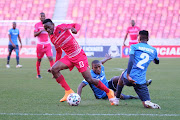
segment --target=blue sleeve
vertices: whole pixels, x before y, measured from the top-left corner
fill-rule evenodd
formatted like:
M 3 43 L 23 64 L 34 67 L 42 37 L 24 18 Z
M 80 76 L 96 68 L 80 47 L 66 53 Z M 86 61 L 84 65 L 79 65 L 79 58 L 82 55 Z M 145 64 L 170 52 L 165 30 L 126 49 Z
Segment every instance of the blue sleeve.
M 156 48 L 155 50 L 155 59 L 158 60 L 159 60 Z
M 104 67 L 105 66 L 101 65 L 101 71 L 104 71 Z
M 85 79 L 81 82 L 87 85 L 89 84 Z
M 8 32 L 8 35 L 11 35 L 11 28 Z
M 133 54 L 133 56 L 135 52 L 135 48 L 133 44 L 132 46 L 131 44 L 130 49 L 129 55 Z
M 130 54 L 129 62 L 128 63 L 127 74 L 130 74 L 130 72 L 132 68 L 134 60 L 134 55 L 132 54 Z

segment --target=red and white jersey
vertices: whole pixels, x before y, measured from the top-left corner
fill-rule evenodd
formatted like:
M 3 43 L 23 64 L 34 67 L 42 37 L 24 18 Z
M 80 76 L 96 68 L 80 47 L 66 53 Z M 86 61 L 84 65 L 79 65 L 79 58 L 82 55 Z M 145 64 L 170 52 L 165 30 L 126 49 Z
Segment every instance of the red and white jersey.
M 132 27 L 128 27 L 127 32 L 128 34 L 129 32 L 130 38 L 129 42 L 138 42 L 138 39 L 137 39 L 140 29 L 139 27 L 135 26 L 130 26 Z
M 81 52 L 81 48 L 78 43 L 73 36 L 69 30 L 73 27 L 78 31 L 79 31 L 80 27 L 80 25 L 78 24 L 60 24 L 62 25 L 58 25 L 54 30 L 54 32 L 51 36 L 50 34 L 50 39 L 51 41 L 54 45 L 57 52 L 61 53 L 61 48 L 64 51 L 69 58 L 75 57 L 77 55 Z
M 48 33 L 45 31 L 42 32 L 37 36 L 38 38 L 37 44 L 49 44 L 50 43 L 48 37 Z M 36 23 L 34 27 L 35 27 L 34 32 L 38 32 L 43 29 L 44 29 L 42 22 L 37 22 L 39 23 Z

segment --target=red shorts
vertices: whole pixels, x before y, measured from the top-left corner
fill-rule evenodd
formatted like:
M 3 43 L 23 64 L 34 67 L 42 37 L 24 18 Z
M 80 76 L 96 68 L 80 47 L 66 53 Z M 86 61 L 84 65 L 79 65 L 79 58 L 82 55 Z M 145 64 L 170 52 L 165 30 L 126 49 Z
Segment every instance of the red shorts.
M 138 44 L 140 42 L 129 42 L 129 46 L 130 46 L 134 44 Z
M 36 48 L 38 48 L 36 50 L 38 60 L 39 59 L 41 59 L 44 55 L 45 53 L 47 57 L 53 56 L 52 52 L 52 48 L 50 43 L 48 44 L 43 44 L 45 45 L 39 44 L 38 43 Z
M 86 71 L 87 69 L 88 66 L 89 68 L 88 60 L 86 55 L 82 49 L 81 52 L 77 55 L 74 57 L 70 58 L 66 55 L 62 58 L 58 61 L 60 61 L 66 65 L 67 65 L 70 71 L 74 68 L 75 65 L 80 73 L 81 71 L 81 73 Z

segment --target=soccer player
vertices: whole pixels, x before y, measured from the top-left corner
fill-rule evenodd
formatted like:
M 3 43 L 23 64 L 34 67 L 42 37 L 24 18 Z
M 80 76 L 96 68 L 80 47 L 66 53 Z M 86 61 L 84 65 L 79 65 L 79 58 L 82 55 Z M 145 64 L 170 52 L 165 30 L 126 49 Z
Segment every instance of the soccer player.
M 155 48 L 147 44 L 147 42 L 149 39 L 149 35 L 148 31 L 144 30 L 143 30 L 139 32 L 139 41 L 140 43 L 133 45 L 130 47 L 130 51 L 129 56 L 130 56 L 127 69 L 122 74 L 118 82 L 117 90 L 115 99 L 114 104 L 117 105 L 119 104 L 119 100 L 121 92 L 124 86 L 125 85 L 129 86 L 133 86 L 136 92 L 141 100 L 144 107 L 149 108 L 160 109 L 160 106 L 157 104 L 151 102 L 150 96 L 146 83 L 146 72 L 149 65 L 151 61 L 154 61 L 155 64 L 159 64 L 159 59 L 157 55 L 157 52 Z
M 105 59 L 101 60 L 102 61 L 96 60 L 92 61 L 92 70 L 90 71 L 93 78 L 97 78 L 101 80 L 101 82 L 107 86 L 107 87 L 111 89 L 115 92 L 116 92 L 116 88 L 117 84 L 118 81 L 120 76 L 116 76 L 112 77 L 109 81 L 106 79 L 104 66 L 103 65 L 105 62 L 113 58 L 109 55 L 107 53 Z M 96 99 L 107 99 L 107 97 L 106 93 L 98 88 L 91 84 L 89 84 L 89 85 L 94 93 Z M 77 91 L 77 92 L 81 97 L 82 90 L 87 84 L 88 86 L 88 82 L 84 80 L 79 84 Z M 136 97 L 134 96 L 121 94 L 120 99 L 124 100 L 129 99 L 137 99 L 140 97 Z M 149 85 L 151 84 L 152 80 L 148 80 L 147 83 Z
M 81 73 L 84 78 L 89 84 L 93 84 L 98 88 L 106 92 L 107 95 L 111 104 L 113 104 L 114 99 L 114 92 L 106 87 L 101 81 L 93 78 L 92 77 L 90 73 L 90 69 L 88 64 L 88 60 L 86 55 L 82 48 L 80 47 L 78 43 L 70 32 L 69 29 L 74 35 L 75 33 L 76 35 L 80 28 L 80 25 L 75 23 L 73 24 L 62 24 L 55 27 L 54 28 L 54 23 L 50 20 L 52 19 L 47 19 L 43 21 L 43 22 L 45 30 L 47 31 L 50 37 L 51 41 L 54 45 L 57 52 L 56 55 L 56 61 L 54 65 L 48 71 L 52 73 L 57 82 L 65 89 L 65 93 L 64 97 L 59 101 L 61 102 L 66 101 L 69 94 L 74 93 L 74 92 L 69 86 L 66 82 L 64 77 L 61 73 L 61 70 L 68 69 L 71 71 L 75 65 L 80 73 L 81 71 Z M 61 59 L 62 51 L 62 50 L 67 54 L 62 58 Z
M 124 40 L 123 45 L 126 46 L 125 42 L 129 33 L 130 36 L 129 45 L 130 46 L 133 44 L 137 44 L 138 42 L 138 34 L 140 30 L 140 28 L 136 26 L 135 25 L 135 21 L 133 20 L 131 20 L 131 25 L 133 26 L 128 27 Z
M 13 50 L 16 52 L 16 59 L 17 63 L 16 68 L 20 68 L 23 66 L 19 64 L 19 48 L 17 38 L 19 39 L 20 44 L 20 48 L 22 48 L 22 44 L 19 31 L 16 27 L 16 22 L 13 22 L 12 27 L 9 31 L 8 33 L 9 37 L 9 42 L 8 47 L 9 53 L 7 57 L 7 63 L 6 67 L 9 68 L 10 68 L 10 65 L 9 65 L 11 54 Z
M 40 22 L 39 22 L 35 24 L 34 37 L 38 37 L 37 46 L 36 48 L 37 56 L 36 68 L 37 72 L 37 78 L 42 78 L 40 74 L 40 67 L 41 61 L 45 53 L 46 55 L 47 56 L 50 63 L 51 68 L 54 63 L 53 59 L 52 48 L 50 42 L 48 38 L 48 33 L 44 30 L 43 23 L 44 19 L 45 21 L 45 13 L 41 12 L 43 13 L 40 13 Z

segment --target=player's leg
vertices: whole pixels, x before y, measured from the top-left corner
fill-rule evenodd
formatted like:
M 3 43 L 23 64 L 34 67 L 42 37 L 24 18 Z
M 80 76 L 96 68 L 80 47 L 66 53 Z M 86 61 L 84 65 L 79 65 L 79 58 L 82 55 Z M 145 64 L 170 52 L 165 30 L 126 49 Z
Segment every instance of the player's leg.
M 147 108 L 160 109 L 160 106 L 157 104 L 151 102 L 150 99 L 151 101 L 149 91 L 146 84 L 136 84 L 134 87 L 135 90 L 141 100 L 144 107 Z
M 59 84 L 65 89 L 65 93 L 64 97 L 59 101 L 62 102 L 63 102 L 67 100 L 67 96 L 72 93 L 74 93 L 74 92 L 69 86 L 66 81 L 64 77 L 61 73 L 60 71 L 66 69 L 70 68 L 68 69 L 72 70 L 74 66 L 73 65 L 69 60 L 67 56 L 64 56 L 63 58 L 56 62 L 55 63 L 52 67 L 51 70 L 50 70 L 53 75 L 53 76 L 56 80 L 58 84 Z
M 19 48 L 17 44 L 15 49 L 14 47 L 14 49 L 16 54 L 16 59 L 17 63 L 16 68 L 21 68 L 23 66 L 19 64 Z
M 46 51 L 46 56 L 47 56 L 50 63 L 51 68 L 52 67 L 54 63 L 53 58 L 52 49 L 51 44 L 46 44 L 46 49 L 45 47 Z
M 37 43 L 36 51 L 37 55 L 36 68 L 37 74 L 37 78 L 42 78 L 40 72 L 41 61 L 44 55 L 43 46 L 44 45 L 38 44 Z
M 112 103 L 114 102 L 110 100 L 114 98 L 114 92 L 105 86 L 100 80 L 92 78 L 92 76 L 91 76 L 89 67 L 87 67 L 86 71 L 82 72 L 81 73 L 84 78 L 89 84 L 93 84 L 98 88 L 106 92 L 107 95 L 110 102 Z
M 113 76 L 109 82 L 108 81 L 109 87 L 109 88 L 113 90 L 115 92 L 116 92 L 117 84 L 120 77 L 121 76 L 114 76 L 114 78 Z M 121 93 L 120 98 L 121 100 L 134 99 L 138 99 L 138 97 L 137 96 L 127 95 Z
M 9 52 L 7 58 L 7 62 L 6 67 L 9 68 L 10 68 L 10 65 L 9 64 L 12 51 L 14 49 L 12 45 L 8 45 L 8 50 Z

